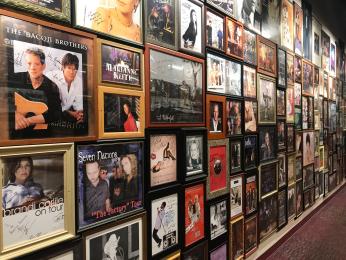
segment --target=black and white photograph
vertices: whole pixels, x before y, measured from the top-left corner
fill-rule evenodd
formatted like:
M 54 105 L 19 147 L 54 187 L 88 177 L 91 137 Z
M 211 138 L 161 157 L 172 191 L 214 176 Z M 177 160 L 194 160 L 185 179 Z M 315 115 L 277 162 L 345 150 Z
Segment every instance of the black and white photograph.
M 281 23 L 280 17 L 281 1 L 279 0 L 274 0 L 270 1 L 261 1 L 262 3 L 262 11 L 261 15 L 262 19 L 261 28 L 261 34 L 266 38 L 278 44 L 280 43 L 280 21 Z
M 234 177 L 231 177 L 230 184 L 230 213 L 231 211 L 230 217 L 233 218 L 239 215 L 243 214 L 243 177 L 242 175 L 238 175 Z
M 235 16 L 236 14 L 236 0 L 206 0 L 206 2 L 218 9 L 220 11 L 230 16 Z
M 227 203 L 226 199 L 221 201 L 210 205 L 210 239 L 212 240 L 223 234 L 227 233 L 227 223 L 228 219 L 227 208 Z
M 248 135 L 244 137 L 244 166 L 245 170 L 247 170 L 256 167 L 257 161 L 257 135 Z
M 246 133 L 253 132 L 257 132 L 257 109 L 257 101 L 251 101 L 245 100 L 244 103 L 245 108 L 244 115 L 245 129 L 244 129 Z
M 205 152 L 204 148 L 205 150 L 203 139 L 203 135 L 199 135 L 195 136 L 186 136 L 186 174 L 187 176 L 191 176 L 203 172 L 203 166 L 205 162 L 203 160 L 203 152 Z
M 236 16 L 238 20 L 239 20 L 247 27 L 258 32 L 262 31 L 261 30 L 261 19 L 262 5 L 260 0 L 233 0 L 237 2 L 237 12 Z
M 261 74 L 257 74 L 257 81 L 258 97 L 259 111 L 258 118 L 259 124 L 271 124 L 276 123 L 276 80 L 273 78 L 265 76 Z
M 217 49 L 221 51 L 224 51 L 224 36 L 225 38 L 224 29 L 224 17 L 221 16 L 209 10 L 207 10 L 206 15 L 206 19 L 205 24 L 206 22 L 205 30 L 206 28 L 206 46 L 211 47 Z
M 276 135 L 277 131 L 276 131 L 275 127 L 271 127 L 269 126 L 265 127 L 261 126 L 263 127 L 259 127 L 259 140 L 260 158 L 259 158 L 261 162 L 273 159 L 275 159 L 277 150 L 276 149 L 276 143 L 275 145 Z
M 230 143 L 230 148 L 231 166 L 231 174 L 234 173 L 238 172 L 242 170 L 242 141 L 240 140 L 231 140 Z

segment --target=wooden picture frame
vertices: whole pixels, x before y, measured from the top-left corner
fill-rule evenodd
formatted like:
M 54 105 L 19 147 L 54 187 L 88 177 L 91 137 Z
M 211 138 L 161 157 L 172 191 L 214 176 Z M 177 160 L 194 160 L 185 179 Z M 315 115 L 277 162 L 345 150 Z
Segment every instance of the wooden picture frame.
M 259 105 L 258 114 L 258 123 L 261 124 L 275 124 L 276 122 L 276 79 L 261 74 L 257 74 L 257 87 L 258 95 L 257 93 L 258 101 L 258 107 Z
M 181 258 L 181 251 L 179 250 L 176 251 L 162 258 L 164 260 L 180 260 Z
M 243 97 L 256 99 L 257 97 L 257 77 L 256 68 L 251 66 L 245 65 L 243 65 L 243 95 L 245 96 Z
M 246 133 L 256 133 L 258 130 L 257 122 L 258 110 L 258 105 L 257 101 L 249 100 L 244 100 L 244 124 L 245 122 L 244 131 Z
M 314 71 L 314 67 L 312 63 L 304 59 L 302 61 L 302 94 L 310 96 L 314 96 L 314 79 L 313 75 Z
M 286 71 L 287 81 L 287 85 L 293 85 L 295 81 L 294 76 L 295 76 L 294 69 L 294 53 L 290 52 L 291 51 L 286 51 Z M 283 0 L 286 1 L 290 1 L 288 0 Z
M 286 122 L 289 123 L 294 123 L 295 121 L 295 102 L 294 87 L 292 86 L 288 86 L 286 90 Z
M 271 41 L 266 39 L 263 37 L 259 35 L 257 35 L 257 70 L 258 72 L 266 75 L 272 77 L 276 77 L 277 75 L 277 55 L 276 44 Z M 270 61 L 268 65 L 267 64 L 266 60 L 269 60 Z
M 278 191 L 278 162 L 277 160 L 275 161 L 266 163 L 259 166 L 259 199 L 262 200 L 274 194 Z M 270 185 L 270 187 L 266 186 Z
M 73 174 L 74 168 L 74 147 L 73 143 L 63 143 L 59 144 L 51 144 L 22 146 L 0 147 L 0 168 L 2 172 L 0 184 L 2 191 L 2 204 L 0 208 L 6 216 L 0 217 L 1 256 L 7 259 L 23 255 L 72 238 L 75 236 L 75 219 L 74 178 Z M 31 193 L 22 198 L 8 197 L 12 189 L 17 186 L 14 182 L 20 177 L 16 177 L 18 169 L 24 172 L 21 174 L 23 183 L 26 183 Z M 26 228 L 25 234 L 19 229 L 11 230 L 13 225 Z M 20 206 L 23 211 L 17 212 L 13 208 Z M 49 175 L 49 177 L 41 178 L 44 173 Z M 36 174 L 38 170 L 41 174 Z M 33 181 L 35 176 L 36 182 Z M 44 227 L 41 223 L 45 223 Z M 37 181 L 39 178 L 40 184 Z M 30 180 L 27 179 L 31 176 Z
M 226 126 L 226 97 L 223 96 L 211 95 L 208 94 L 206 97 L 206 117 L 208 133 L 208 139 L 220 139 L 225 138 Z
M 205 31 L 206 29 L 205 38 L 205 47 L 210 48 L 223 52 L 225 51 L 225 16 L 221 15 L 219 14 L 221 13 L 216 12 L 212 9 L 208 8 L 205 8 Z M 221 19 L 222 21 L 222 25 L 220 25 Z M 218 33 L 222 30 L 222 34 Z
M 242 216 L 230 221 L 229 244 L 230 242 L 229 253 L 229 259 L 234 260 L 239 260 L 244 258 L 244 218 L 245 217 Z
M 226 21 L 225 25 L 226 29 L 225 46 L 226 54 L 238 59 L 242 60 L 244 59 L 244 55 L 243 51 L 244 47 L 244 28 L 242 23 L 234 19 L 227 17 L 226 16 Z M 238 33 L 234 32 L 236 31 L 240 31 Z
M 209 242 L 209 248 L 219 244 L 220 241 L 224 241 L 227 238 L 230 211 L 229 210 L 229 196 L 226 197 L 224 196 L 219 198 L 209 201 L 206 214 L 206 218 L 208 227 L 207 229 Z
M 277 135 L 275 126 L 262 126 L 260 127 L 259 128 L 259 162 L 263 162 L 275 159 L 276 158 L 277 150 L 277 139 L 276 135 Z
M 227 120 L 226 121 L 226 136 L 228 137 L 232 137 L 241 136 L 243 133 L 243 127 L 244 103 L 242 99 L 230 98 L 226 98 L 226 114 L 225 116 Z
M 302 83 L 302 58 L 300 56 L 296 55 L 294 57 L 294 76 L 295 82 L 300 83 Z

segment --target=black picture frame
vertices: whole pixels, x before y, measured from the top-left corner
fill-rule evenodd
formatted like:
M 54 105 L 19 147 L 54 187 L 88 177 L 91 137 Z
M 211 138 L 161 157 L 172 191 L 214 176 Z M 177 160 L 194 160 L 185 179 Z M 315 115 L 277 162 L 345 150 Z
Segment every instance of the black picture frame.
M 286 119 L 284 118 L 278 118 L 277 121 L 277 127 L 276 125 L 277 131 L 277 147 L 278 151 L 286 150 L 286 141 L 289 141 L 286 139 L 288 139 L 286 127 Z
M 277 66 L 278 75 L 277 86 L 281 88 L 286 88 L 287 83 L 286 70 L 286 51 L 280 48 L 277 48 L 277 56 L 278 68 Z
M 197 259 L 207 259 L 208 257 L 208 245 L 207 240 L 203 240 L 205 241 L 200 242 L 189 249 L 183 252 L 182 252 L 181 256 L 182 260 Z
M 286 155 L 284 152 L 278 154 L 278 187 L 279 189 L 286 186 L 287 184 L 287 166 L 286 159 Z
M 206 48 L 210 48 L 220 52 L 225 52 L 225 16 L 217 12 L 210 8 L 205 8 L 205 46 Z M 208 15 L 210 12 L 211 16 L 215 16 L 223 20 L 222 29 L 222 37 L 220 37 L 219 30 L 220 32 L 220 28 L 216 27 L 217 28 L 214 27 L 213 20 L 209 20 L 212 22 L 209 26 L 209 22 Z M 215 30 L 217 31 L 216 38 L 217 36 L 217 41 L 218 42 L 214 43 L 213 31 Z M 212 29 L 210 32 L 210 26 L 211 28 Z M 220 38 L 222 38 L 221 40 L 220 42 Z M 211 44 L 210 42 L 211 39 Z
M 259 236 L 259 238 L 261 242 L 267 238 L 273 233 L 277 230 L 278 213 L 277 210 L 278 210 L 277 203 L 277 193 L 275 193 L 270 196 L 269 196 L 262 200 L 259 204 L 259 214 L 258 218 L 259 224 L 258 223 L 259 228 L 258 232 Z
M 302 172 L 303 170 L 303 189 L 304 191 L 309 188 L 310 188 L 315 185 L 314 174 L 314 164 L 309 164 L 311 165 L 304 166 Z
M 287 142 L 286 141 L 287 147 L 287 151 L 288 153 L 293 152 L 295 151 L 296 145 L 295 139 L 296 137 L 295 133 L 295 129 L 294 125 L 290 124 L 287 124 L 286 128 L 286 132 Z
M 243 127 L 244 125 L 243 121 L 244 117 L 244 103 L 242 99 L 231 98 L 227 97 L 226 100 L 226 109 L 225 113 L 226 117 L 227 120 L 225 121 L 226 125 L 226 137 L 235 137 L 240 136 L 242 135 L 244 131 Z
M 230 163 L 230 171 L 231 175 L 236 174 L 242 171 L 243 169 L 243 152 L 242 150 L 244 149 L 243 142 L 243 138 L 232 138 L 229 143 Z
M 259 197 L 260 201 L 261 201 L 267 197 L 271 196 L 273 194 L 277 193 L 278 189 L 278 161 L 274 161 L 263 164 L 261 164 L 259 168 Z
M 278 228 L 280 229 L 286 225 L 287 223 L 287 190 L 285 189 L 283 189 L 278 192 Z
M 275 126 L 259 126 L 259 151 L 260 155 L 259 158 L 259 162 L 263 162 L 275 159 L 276 158 L 277 148 L 276 150 L 277 144 L 276 146 L 277 138 L 277 134 Z M 267 138 L 267 145 L 265 141 L 265 137 L 268 137 Z
M 246 216 L 247 216 L 257 211 L 258 207 L 258 177 L 257 170 L 253 170 L 255 171 L 248 172 L 245 176 L 245 182 L 244 180 L 245 186 L 244 198 L 245 204 L 244 211 Z
M 277 89 L 276 94 L 277 94 L 276 96 L 277 108 L 276 106 L 277 110 L 276 112 L 278 117 L 279 116 L 286 117 L 286 91 L 282 89 Z
M 244 170 L 247 171 L 256 168 L 258 163 L 258 144 L 257 139 L 258 141 L 257 135 L 245 135 L 244 138 L 244 158 L 243 156 Z
M 297 218 L 302 214 L 303 210 L 303 181 L 298 181 L 300 182 L 296 182 L 296 218 Z

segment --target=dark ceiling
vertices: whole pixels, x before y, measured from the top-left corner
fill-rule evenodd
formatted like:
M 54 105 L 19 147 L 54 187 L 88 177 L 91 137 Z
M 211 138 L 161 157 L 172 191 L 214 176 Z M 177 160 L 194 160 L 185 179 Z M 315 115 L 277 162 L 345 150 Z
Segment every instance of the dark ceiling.
M 312 7 L 314 15 L 318 18 L 319 22 L 325 26 L 335 35 L 336 39 L 339 39 L 346 43 L 346 0 L 306 0 Z

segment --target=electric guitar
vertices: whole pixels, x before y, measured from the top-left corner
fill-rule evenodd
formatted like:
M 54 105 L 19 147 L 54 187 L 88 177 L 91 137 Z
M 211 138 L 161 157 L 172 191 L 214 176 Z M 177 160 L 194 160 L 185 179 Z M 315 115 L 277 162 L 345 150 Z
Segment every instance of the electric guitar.
M 47 111 L 48 109 L 47 105 L 45 103 L 41 102 L 37 102 L 28 100 L 16 92 L 15 93 L 15 102 L 16 112 L 21 114 L 26 117 L 29 117 L 35 115 L 40 115 Z M 35 130 L 43 130 L 48 128 L 48 124 L 37 124 L 32 128 Z

